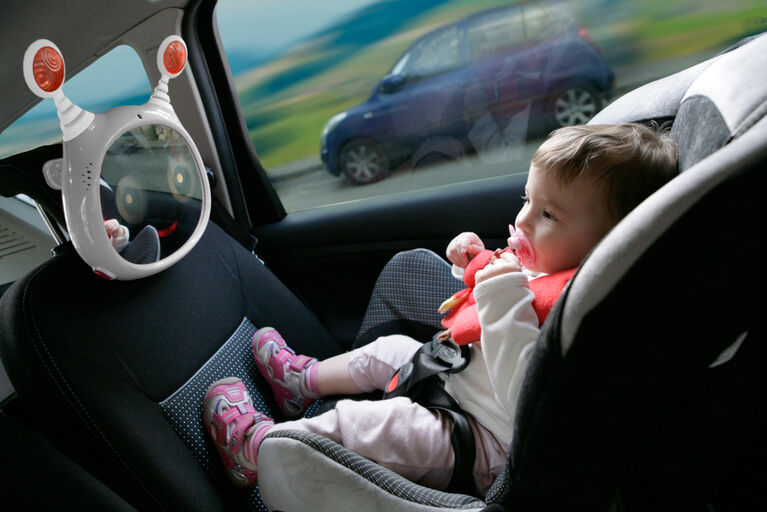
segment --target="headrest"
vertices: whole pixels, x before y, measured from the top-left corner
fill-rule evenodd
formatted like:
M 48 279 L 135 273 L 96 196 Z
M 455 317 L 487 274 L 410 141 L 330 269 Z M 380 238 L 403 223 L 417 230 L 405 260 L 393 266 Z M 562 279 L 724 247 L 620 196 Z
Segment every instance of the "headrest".
M 672 132 L 679 142 L 679 170 L 684 171 L 746 131 L 767 113 L 767 90 L 764 86 L 767 81 L 767 68 L 764 64 L 764 57 L 767 53 L 767 35 L 763 35 L 746 44 L 715 59 L 691 84 L 681 101 Z
M 754 64 L 762 60 L 767 51 L 767 35 L 763 34 L 745 39 L 722 53 L 697 65 L 644 85 L 618 99 L 594 117 L 589 124 L 648 121 L 674 119 L 672 133 L 679 142 L 679 170 L 682 172 L 740 135 L 764 115 L 767 92 L 763 86 L 767 78 L 767 67 Z
M 685 171 L 643 202 L 617 225 L 600 243 L 586 260 L 574 280 L 563 310 L 561 346 L 562 354 L 566 353 L 574 340 L 582 318 L 601 301 L 647 249 L 702 197 L 757 158 L 763 158 L 767 150 L 767 118 L 767 90 L 762 86 L 767 80 L 767 35 L 762 35 L 736 48 L 689 69 L 647 85 L 623 97 L 592 122 L 613 122 L 655 119 L 669 115 L 676 110 L 672 131 L 679 141 L 680 171 Z M 661 94 L 670 94 L 670 98 L 661 98 Z M 678 107 L 674 110 L 673 102 L 678 100 Z M 628 108 L 631 103 L 635 105 L 633 112 Z

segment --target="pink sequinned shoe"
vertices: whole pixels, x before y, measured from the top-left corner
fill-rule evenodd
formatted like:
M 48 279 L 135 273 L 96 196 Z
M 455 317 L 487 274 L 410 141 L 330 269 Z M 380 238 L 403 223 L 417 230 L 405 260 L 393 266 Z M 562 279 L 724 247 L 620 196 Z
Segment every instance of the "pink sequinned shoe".
M 316 368 L 310 368 L 319 361 L 304 355 L 296 355 L 294 351 L 288 347 L 281 335 L 273 327 L 265 327 L 258 330 L 254 335 L 252 341 L 252 351 L 257 366 L 272 388 L 277 404 L 285 417 L 291 419 L 300 417 L 310 404 L 321 395 L 310 391 L 310 386 L 316 389 Z
M 249 393 L 242 381 L 234 376 L 215 381 L 206 392 L 203 404 L 203 418 L 205 426 L 213 440 L 224 464 L 228 478 L 236 485 L 241 487 L 254 484 L 257 480 L 257 452 L 262 439 L 274 424 L 272 419 L 256 411 Z

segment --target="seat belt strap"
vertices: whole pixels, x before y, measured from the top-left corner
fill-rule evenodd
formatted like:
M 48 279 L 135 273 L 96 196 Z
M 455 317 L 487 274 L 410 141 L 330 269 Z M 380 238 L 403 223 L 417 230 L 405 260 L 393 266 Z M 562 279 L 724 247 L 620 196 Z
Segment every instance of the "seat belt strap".
M 399 396 L 405 396 L 425 407 L 443 411 L 452 419 L 453 427 L 451 442 L 454 453 L 454 468 L 448 488 L 451 492 L 476 495 L 473 472 L 476 449 L 473 431 L 467 418 L 455 400 L 444 389 L 439 378 L 440 372 L 455 373 L 462 371 L 470 362 L 470 354 L 468 346 L 459 346 L 451 340 L 440 341 L 435 337 L 418 349 L 412 360 L 401 367 L 390 380 L 384 392 L 384 399 Z

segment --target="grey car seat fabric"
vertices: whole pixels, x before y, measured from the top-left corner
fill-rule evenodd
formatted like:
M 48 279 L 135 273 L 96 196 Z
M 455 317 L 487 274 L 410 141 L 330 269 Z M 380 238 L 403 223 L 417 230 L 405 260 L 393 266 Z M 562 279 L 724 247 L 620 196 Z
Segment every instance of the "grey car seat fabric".
M 759 203 L 752 195 L 765 189 L 767 158 L 767 88 L 767 37 L 761 36 L 696 66 L 644 86 L 619 99 L 593 119 L 592 123 L 674 120 L 672 131 L 678 140 L 680 175 L 634 210 L 593 250 L 547 319 L 525 378 L 507 467 L 481 503 L 439 495 L 428 510 L 472 509 L 521 511 L 578 510 L 740 510 L 760 501 L 766 471 L 764 439 L 767 409 L 761 394 L 767 387 L 767 375 L 761 367 L 767 358 L 763 324 L 760 320 L 761 291 L 767 283 L 759 267 L 767 252 L 758 235 Z M 283 432 L 262 442 L 259 474 L 266 504 L 276 510 L 300 510 L 301 488 L 312 488 L 312 510 L 424 510 L 427 505 L 412 496 L 424 496 L 420 487 L 402 480 L 393 490 L 375 471 L 356 472 L 349 464 L 313 445 L 321 442 L 304 434 Z

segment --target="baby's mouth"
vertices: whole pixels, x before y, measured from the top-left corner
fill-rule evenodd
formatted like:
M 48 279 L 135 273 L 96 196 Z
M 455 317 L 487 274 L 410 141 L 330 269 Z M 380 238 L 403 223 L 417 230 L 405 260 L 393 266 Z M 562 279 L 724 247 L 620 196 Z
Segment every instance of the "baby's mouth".
M 510 223 L 509 228 L 510 236 L 508 239 L 508 245 L 524 267 L 531 268 L 535 263 L 535 255 L 531 244 L 522 232 L 515 229 Z

